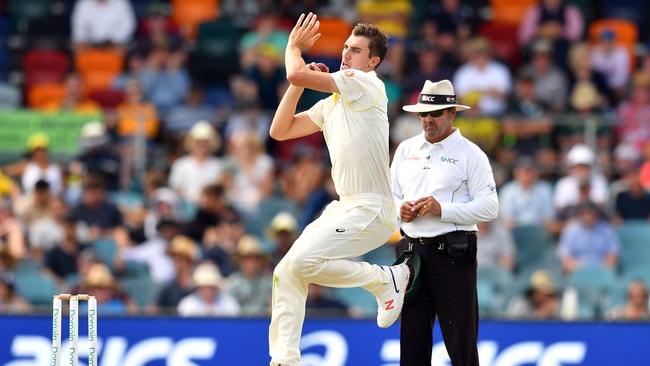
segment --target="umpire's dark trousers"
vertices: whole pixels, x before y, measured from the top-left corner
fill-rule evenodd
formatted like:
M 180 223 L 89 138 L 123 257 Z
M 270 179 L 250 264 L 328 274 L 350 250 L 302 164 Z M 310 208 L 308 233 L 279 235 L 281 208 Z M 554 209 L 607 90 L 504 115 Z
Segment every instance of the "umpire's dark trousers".
M 468 247 L 466 253 L 459 257 L 452 257 L 444 248 L 445 236 L 431 238 L 423 244 L 413 239 L 413 248 L 422 256 L 421 279 L 419 290 L 416 296 L 405 304 L 402 310 L 400 328 L 401 366 L 431 366 L 433 337 L 432 332 L 436 315 L 438 318 L 444 342 L 453 366 L 479 366 L 477 345 L 478 323 L 478 310 L 476 286 L 476 251 L 477 239 L 474 233 L 467 233 Z M 408 248 L 408 238 L 400 242 L 400 249 Z

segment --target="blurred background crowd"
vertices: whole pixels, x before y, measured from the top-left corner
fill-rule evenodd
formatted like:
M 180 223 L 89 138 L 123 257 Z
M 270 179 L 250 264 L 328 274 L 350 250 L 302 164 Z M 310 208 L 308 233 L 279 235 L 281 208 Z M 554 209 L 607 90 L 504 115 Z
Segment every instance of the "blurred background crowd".
M 327 150 L 320 134 L 281 143 L 267 137 L 271 118 L 286 86 L 282 56 L 290 29 L 301 12 L 316 11 L 323 37 L 304 57 L 338 71 L 342 45 L 356 22 L 374 23 L 390 35 L 389 54 L 378 70 L 388 92 L 391 148 L 422 130 L 417 117 L 402 113 L 401 105 L 413 103 L 425 80 L 451 79 L 462 102 L 473 107 L 457 117 L 457 128 L 489 154 L 499 189 L 501 212 L 498 221 L 480 225 L 478 294 L 482 318 L 547 319 L 649 319 L 650 247 L 650 10 L 642 0 L 358 0 L 0 0 L 0 145 L 20 146 L 16 155 L 0 147 L 0 313 L 47 312 L 53 293 L 86 292 L 97 296 L 101 314 L 178 314 L 184 316 L 266 316 L 269 312 L 273 268 L 302 230 L 335 195 L 329 173 Z M 310 286 L 307 314 L 362 317 L 375 315 L 375 299 L 359 289 L 331 289 Z M 394 246 L 386 245 L 361 258 L 374 263 L 391 264 Z M 13 137 L 25 112 L 33 122 L 22 140 Z M 53 134 L 57 118 L 74 118 L 81 123 Z M 324 94 L 306 92 L 299 109 L 308 108 Z M 59 148 L 73 135 L 72 150 Z M 397 232 L 388 245 L 401 239 Z

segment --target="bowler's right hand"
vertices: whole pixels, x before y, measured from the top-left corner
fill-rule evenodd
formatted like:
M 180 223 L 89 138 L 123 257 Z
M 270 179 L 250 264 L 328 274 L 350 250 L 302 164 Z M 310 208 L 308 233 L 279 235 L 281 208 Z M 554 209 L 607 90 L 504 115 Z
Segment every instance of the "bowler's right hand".
M 412 221 L 419 216 L 417 211 L 413 211 L 413 207 L 415 206 L 415 201 L 406 201 L 401 205 L 400 210 L 400 217 L 403 222 L 407 222 L 407 223 Z

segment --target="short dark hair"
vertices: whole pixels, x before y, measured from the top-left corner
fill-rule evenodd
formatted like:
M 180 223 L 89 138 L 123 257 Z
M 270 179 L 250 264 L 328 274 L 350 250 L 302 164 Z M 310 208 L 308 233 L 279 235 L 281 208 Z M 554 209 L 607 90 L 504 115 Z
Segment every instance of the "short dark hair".
M 353 29 L 352 34 L 356 36 L 362 36 L 367 38 L 370 40 L 369 45 L 370 53 L 370 57 L 378 56 L 381 60 L 377 66 L 383 61 L 386 56 L 388 49 L 388 40 L 387 35 L 374 25 L 361 23 L 357 23 Z
M 37 180 L 34 186 L 34 190 L 38 192 L 42 192 L 47 191 L 50 189 L 50 183 L 47 181 L 43 179 L 38 179 L 40 180 Z

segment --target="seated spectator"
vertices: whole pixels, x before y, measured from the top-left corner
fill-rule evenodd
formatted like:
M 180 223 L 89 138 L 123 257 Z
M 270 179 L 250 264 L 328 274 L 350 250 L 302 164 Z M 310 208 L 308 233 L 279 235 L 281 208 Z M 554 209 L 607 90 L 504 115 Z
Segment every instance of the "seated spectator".
M 530 68 L 525 67 L 520 69 L 516 80 L 514 93 L 510 99 L 502 125 L 503 144 L 513 156 L 529 155 L 533 157 L 542 150 L 553 153 L 551 136 L 553 129 L 553 123 L 547 110 L 547 106 L 536 96 L 535 91 L 537 84 L 534 71 Z M 511 156 L 506 160 L 512 160 Z
M 193 283 L 196 289 L 190 294 L 183 298 L 178 305 L 177 309 L 179 316 L 238 316 L 240 313 L 240 307 L 236 299 L 223 291 L 224 285 L 224 280 L 221 275 L 217 266 L 211 263 L 205 262 L 196 267 L 193 274 Z
M 135 29 L 136 21 L 133 9 L 129 1 L 123 0 L 78 0 L 75 5 L 72 12 L 72 39 L 76 47 L 93 46 L 109 44 L 124 46 L 131 40 Z
M 254 131 L 258 139 L 263 142 L 268 141 L 268 133 L 271 122 L 271 117 L 268 112 L 263 110 L 259 92 L 259 86 L 254 80 L 245 78 L 234 77 L 231 81 L 231 88 L 234 98 L 235 108 L 229 116 L 224 127 L 224 135 L 227 141 L 231 138 L 234 133 L 241 131 Z
M 559 180 L 556 185 L 553 200 L 554 205 L 556 210 L 559 211 L 568 206 L 573 205 L 579 202 L 580 194 L 580 186 L 581 182 L 588 182 L 590 189 L 589 198 L 595 203 L 602 206 L 606 204 L 608 196 L 607 183 L 605 177 L 600 174 L 594 173 L 592 167 L 595 163 L 595 157 L 593 151 L 587 145 L 579 144 L 572 147 L 567 154 L 566 158 L 566 162 L 568 166 L 568 174 Z
M 161 187 L 155 189 L 151 194 L 148 200 L 148 209 L 145 216 L 143 226 L 145 237 L 150 238 L 158 236 L 159 232 L 158 224 L 162 221 L 171 221 L 179 223 L 184 220 L 184 214 L 181 200 L 178 194 L 170 188 L 166 187 Z
M 107 266 L 103 264 L 94 264 L 89 268 L 88 272 L 84 277 L 81 287 L 78 289 L 79 293 L 86 293 L 95 297 L 97 301 L 98 312 L 107 315 L 125 315 L 128 313 L 135 313 L 137 310 L 137 306 L 121 289 L 118 283 L 116 283 L 112 274 Z
M 184 231 L 187 236 L 200 243 L 204 240 L 205 233 L 209 228 L 217 226 L 223 220 L 227 207 L 224 197 L 223 186 L 212 184 L 203 188 L 200 199 L 198 203 L 197 210 L 193 218 L 184 225 Z
M 229 140 L 228 150 L 232 171 L 228 171 L 223 181 L 227 197 L 240 212 L 248 214 L 254 214 L 259 203 L 271 194 L 273 183 L 274 163 L 270 156 L 265 153 L 262 145 L 255 132 L 248 130 L 241 130 L 233 134 Z
M 224 162 L 211 154 L 220 148 L 221 140 L 217 132 L 208 121 L 200 121 L 195 123 L 186 138 L 186 150 L 190 153 L 178 159 L 172 164 L 169 179 L 170 187 L 176 190 L 181 196 L 185 200 L 193 204 L 197 204 L 203 189 L 210 184 L 218 184 L 225 167 Z
M 195 242 L 187 237 L 180 235 L 172 239 L 167 249 L 167 254 L 170 258 L 174 266 L 174 278 L 169 281 L 160 291 L 155 304 L 150 307 L 149 312 L 156 313 L 175 313 L 178 305 L 181 300 L 192 292 L 193 288 L 192 275 L 195 261 L 199 260 L 199 248 Z
M 229 276 L 236 270 L 236 266 L 232 259 L 235 255 L 238 241 L 246 234 L 245 227 L 241 217 L 231 207 L 227 207 L 218 225 L 208 228 L 204 234 L 202 243 L 204 251 L 204 258 L 214 263 L 221 269 L 221 273 L 225 276 Z
M 490 116 L 497 116 L 505 112 L 506 104 L 506 98 L 512 86 L 510 73 L 506 66 L 499 62 L 494 60 L 491 54 L 491 46 L 488 40 L 484 38 L 478 37 L 471 40 L 469 44 L 470 53 L 469 60 L 458 69 L 454 74 L 453 81 L 458 97 L 462 100 L 466 98 L 477 99 L 477 103 L 478 109 L 482 114 Z
M 263 14 L 257 19 L 255 27 L 250 30 L 243 35 L 240 41 L 240 63 L 243 70 L 247 69 L 252 66 L 257 62 L 257 57 L 260 45 L 265 45 L 272 48 L 275 53 L 280 55 L 284 53 L 288 40 L 288 32 L 279 26 L 277 15 L 270 11 L 269 13 Z M 241 9 L 237 8 L 237 19 L 241 16 Z
M 17 314 L 21 313 L 25 314 L 32 312 L 32 306 L 15 291 L 13 273 L 6 271 L 0 271 L 0 314 Z
M 415 50 L 417 53 L 417 67 L 411 70 L 406 76 L 404 91 L 405 95 L 409 97 L 413 96 L 417 97 L 425 80 L 440 80 L 451 79 L 453 70 L 446 64 L 442 62 L 441 56 L 441 52 L 435 45 L 425 45 Z
M 245 235 L 239 239 L 235 259 L 239 270 L 231 274 L 226 281 L 226 292 L 237 300 L 241 309 L 241 315 L 256 316 L 265 315 L 269 314 L 273 281 L 268 264 L 270 259 L 267 253 L 264 253 L 261 244 L 257 238 L 253 236 Z
M 495 267 L 502 268 L 511 272 L 515 262 L 515 244 L 511 232 L 497 222 L 493 221 L 491 222 L 481 222 L 478 226 L 479 230 L 478 235 L 477 256 L 478 268 Z
M 87 245 L 78 241 L 76 229 L 77 219 L 71 215 L 66 215 L 63 221 L 63 228 L 64 234 L 63 238 L 56 246 L 52 248 L 45 254 L 44 265 L 58 281 L 60 284 L 70 279 L 79 275 L 79 271 L 78 264 L 80 255 L 87 246 Z
M 80 145 L 81 149 L 80 153 L 71 164 L 71 166 L 77 161 L 80 165 L 79 177 L 83 175 L 96 175 L 101 176 L 107 190 L 111 192 L 118 191 L 120 184 L 122 163 L 118 153 L 113 145 L 109 143 L 109 138 L 103 121 L 92 121 L 85 124 L 82 128 L 80 139 Z
M 41 110 L 48 112 L 72 112 L 82 114 L 86 114 L 97 115 L 101 113 L 101 107 L 98 103 L 87 97 L 83 82 L 80 75 L 78 73 L 72 72 L 66 76 L 63 84 L 64 88 L 64 96 L 62 100 L 53 102 L 42 107 Z
M 561 318 L 561 311 L 559 295 L 559 291 L 550 274 L 545 271 L 540 270 L 533 272 L 530 278 L 529 285 L 525 292 L 524 296 L 520 296 L 512 299 L 507 308 L 506 313 L 509 318 L 522 319 L 548 320 Z
M 624 174 L 623 178 L 625 181 L 626 189 L 622 190 L 616 197 L 615 204 L 615 210 L 617 217 L 624 221 L 627 220 L 650 220 L 650 192 L 644 190 L 641 184 L 639 168 L 639 164 L 635 164 L 628 167 Z
M 602 101 L 602 106 L 612 105 L 616 98 L 614 91 L 608 85 L 605 75 L 594 69 L 591 63 L 591 56 L 590 45 L 585 42 L 579 42 L 571 45 L 569 52 L 569 90 L 568 95 L 572 95 L 576 86 L 586 83 L 593 85 L 596 89 L 598 94 L 604 97 Z
M 556 52 L 557 65 L 564 65 L 569 45 L 580 40 L 584 30 L 584 19 L 580 11 L 575 5 L 569 4 L 563 0 L 544 0 L 529 7 L 524 15 L 519 26 L 518 36 L 520 45 L 524 47 L 528 45 L 537 38 L 545 38 L 551 40 L 553 44 L 553 48 Z
M 616 43 L 616 33 L 610 29 L 604 29 L 599 36 L 598 43 L 594 46 L 591 52 L 591 58 L 594 69 L 603 73 L 606 77 L 608 85 L 615 93 L 617 97 L 617 101 L 621 99 L 630 76 L 631 69 L 630 57 L 626 48 Z
M 500 123 L 494 116 L 486 115 L 481 112 L 478 106 L 480 99 L 479 93 L 470 93 L 463 98 L 463 103 L 471 107 L 465 113 L 455 118 L 455 127 L 459 129 L 463 135 L 478 146 L 489 155 L 494 155 L 499 144 L 500 130 Z
M 517 161 L 513 171 L 514 179 L 503 186 L 499 195 L 500 201 L 500 214 L 504 224 L 508 228 L 525 225 L 546 225 L 550 224 L 553 218 L 552 191 L 550 184 L 544 181 L 538 179 L 538 169 L 533 159 L 528 156 L 522 156 Z
M 160 221 L 157 225 L 156 235 L 136 246 L 125 248 L 121 248 L 119 252 L 119 260 L 125 264 L 129 262 L 134 262 L 146 264 L 149 270 L 149 274 L 154 282 L 161 284 L 171 281 L 174 277 L 174 267 L 172 261 L 167 254 L 167 249 L 171 241 L 181 233 L 181 226 L 178 222 L 171 220 L 165 219 Z
M 424 13 L 415 15 L 433 20 L 437 27 L 437 44 L 446 52 L 451 52 L 457 45 L 460 42 L 466 41 L 473 33 L 476 23 L 474 11 L 470 5 L 464 4 L 459 0 L 445 0 L 438 2 L 431 2 Z M 431 80 L 440 80 L 445 78 L 439 79 L 428 79 Z
M 126 100 L 117 107 L 117 132 L 119 137 L 124 138 L 132 138 L 138 133 L 144 133 L 147 139 L 152 139 L 158 134 L 159 126 L 159 119 L 154 105 L 145 101 L 143 94 L 142 86 L 137 78 L 130 78 L 126 81 L 125 88 Z
M 185 97 L 185 103 L 180 104 L 172 108 L 166 116 L 164 124 L 164 131 L 173 135 L 183 135 L 188 132 L 197 121 L 210 121 L 214 119 L 216 111 L 212 108 L 204 103 L 204 96 L 203 89 L 197 85 L 192 85 Z
M 568 93 L 568 81 L 564 71 L 554 64 L 553 57 L 553 46 L 552 42 L 546 39 L 537 39 L 532 46 L 532 58 L 529 65 L 534 79 L 534 92 L 536 99 L 552 111 L 558 113 L 564 111 Z
M 29 136 L 27 144 L 29 152 L 28 159 L 25 163 L 20 173 L 21 177 L 22 186 L 25 193 L 31 193 L 37 181 L 44 180 L 48 183 L 52 194 L 59 196 L 63 193 L 63 177 L 60 167 L 55 163 L 51 161 L 49 151 L 50 139 L 45 133 L 35 133 Z
M 171 45 L 162 44 L 164 45 L 153 45 L 154 49 L 150 50 L 142 67 L 135 72 L 135 76 L 138 80 L 141 86 L 143 99 L 155 106 L 158 114 L 162 116 L 166 115 L 170 109 L 181 104 L 188 92 L 190 85 L 189 75 L 184 66 L 186 55 L 183 50 L 178 50 L 170 49 Z M 128 98 L 128 87 L 127 89 L 127 100 Z
M 616 121 L 616 129 L 618 137 L 620 143 L 630 145 L 636 149 L 640 154 L 644 145 L 650 141 L 650 109 L 650 75 L 637 74 L 633 79 L 631 93 L 629 98 L 622 101 L 617 110 Z
M 344 304 L 330 294 L 330 288 L 318 285 L 314 283 L 310 283 L 308 286 L 308 295 L 305 306 L 305 317 L 346 317 L 351 315 L 350 309 Z
M 598 206 L 591 202 L 587 202 L 577 206 L 576 219 L 572 221 L 562 230 L 558 245 L 557 252 L 565 272 L 570 273 L 578 268 L 586 266 L 600 266 L 614 268 L 617 264 L 620 247 L 619 239 L 613 226 L 608 222 L 599 218 Z
M 648 290 L 645 284 L 642 280 L 634 280 L 627 285 L 627 292 L 626 303 L 612 309 L 607 313 L 606 318 L 610 320 L 639 321 L 645 321 L 650 320 L 650 312 L 648 300 Z
M 63 213 L 65 209 L 64 203 L 58 198 L 54 196 L 50 188 L 50 184 L 45 180 L 37 180 L 31 193 L 27 193 L 15 201 L 13 209 L 16 217 L 22 221 L 28 228 L 38 221 L 44 219 L 57 220 Z
M 25 238 L 25 231 L 24 226 L 21 221 L 14 216 L 11 209 L 11 204 L 8 198 L 0 200 L 0 258 L 4 258 L 12 263 L 17 260 L 24 258 L 27 254 L 27 246 Z
M 136 41 L 136 49 L 138 54 L 145 55 L 149 54 L 154 50 L 166 49 L 171 52 L 180 52 L 186 47 L 185 42 L 177 26 L 173 24 L 169 16 L 167 8 L 164 4 L 158 1 L 154 1 L 149 4 L 147 13 L 142 21 L 142 25 Z
M 82 232 L 81 241 L 90 243 L 103 237 L 112 237 L 119 246 L 127 247 L 130 243 L 127 231 L 123 226 L 123 221 L 121 213 L 115 205 L 107 200 L 103 183 L 100 178 L 91 176 L 86 180 L 80 202 L 70 210 L 70 214 L 78 223 L 78 228 Z
M 262 110 L 267 111 L 275 111 L 287 85 L 286 77 L 283 62 L 283 52 L 275 49 L 272 45 L 266 44 L 262 44 L 257 47 L 256 62 L 247 69 L 245 69 L 244 76 L 255 83 L 258 89 L 258 95 L 256 99 L 259 103 Z M 239 109 L 245 109 L 249 106 L 244 105 L 238 105 Z
M 274 268 L 280 261 L 292 246 L 298 235 L 298 224 L 295 217 L 291 214 L 283 211 L 276 214 L 271 221 L 268 228 L 267 236 L 271 241 L 274 246 L 274 248 L 271 267 Z

